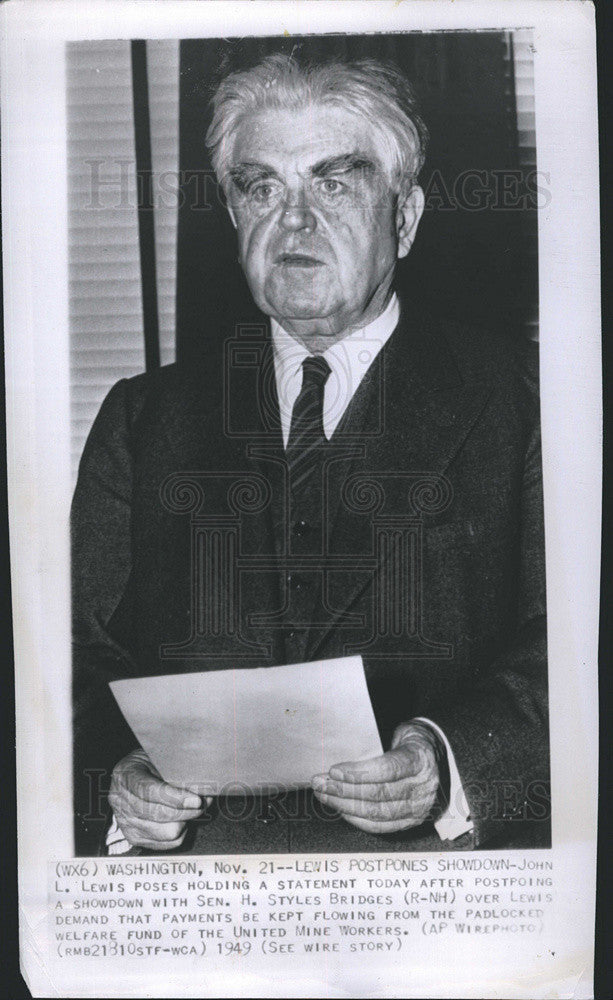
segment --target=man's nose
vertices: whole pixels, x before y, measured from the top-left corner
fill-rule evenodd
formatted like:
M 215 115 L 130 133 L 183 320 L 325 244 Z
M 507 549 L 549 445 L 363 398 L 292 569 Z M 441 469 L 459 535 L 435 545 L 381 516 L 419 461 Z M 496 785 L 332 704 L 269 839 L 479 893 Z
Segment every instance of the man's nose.
M 316 219 L 312 212 L 304 191 L 289 194 L 284 203 L 280 220 L 280 225 L 289 232 L 307 231 L 312 232 L 316 226 Z

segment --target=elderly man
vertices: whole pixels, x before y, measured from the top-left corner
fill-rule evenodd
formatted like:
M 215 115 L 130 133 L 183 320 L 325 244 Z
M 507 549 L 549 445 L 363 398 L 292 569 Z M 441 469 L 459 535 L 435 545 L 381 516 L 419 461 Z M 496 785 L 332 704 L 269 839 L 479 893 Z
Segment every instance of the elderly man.
M 418 181 L 427 135 L 411 87 L 396 68 L 369 60 L 301 66 L 295 59 L 274 56 L 220 83 L 207 140 L 238 240 L 239 258 L 256 305 L 271 321 L 250 339 L 213 337 L 201 370 L 169 369 L 117 383 L 102 406 L 84 451 L 74 503 L 76 850 L 188 850 L 192 852 L 434 850 L 494 845 L 546 845 L 549 835 L 544 561 L 538 399 L 522 348 L 485 334 L 443 327 L 393 291 L 397 260 L 409 254 L 425 204 Z M 122 720 L 107 687 L 112 678 L 322 660 L 359 651 L 385 753 L 365 762 L 340 761 L 302 793 L 211 798 L 165 783 Z M 201 512 L 224 519 L 230 487 L 241 476 L 264 493 L 259 502 L 240 505 L 240 549 L 227 559 L 242 559 L 236 601 L 224 603 L 221 556 L 207 578 L 209 609 L 233 606 L 225 629 L 198 628 L 191 522 L 167 499 L 172 486 L 203 486 Z M 108 812 L 100 805 L 111 774 Z

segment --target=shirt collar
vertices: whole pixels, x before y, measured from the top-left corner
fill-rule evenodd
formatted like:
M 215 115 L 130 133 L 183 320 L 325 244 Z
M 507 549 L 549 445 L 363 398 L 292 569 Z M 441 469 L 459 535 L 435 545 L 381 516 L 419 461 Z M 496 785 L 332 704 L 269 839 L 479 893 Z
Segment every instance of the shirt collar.
M 387 306 L 377 318 L 362 328 L 356 329 L 323 353 L 330 366 L 331 374 L 326 384 L 324 400 L 324 430 L 328 439 L 332 435 L 366 372 L 398 324 L 400 309 L 398 296 L 394 292 Z M 284 439 L 287 444 L 293 406 L 300 391 L 302 377 L 301 370 L 303 361 L 309 354 L 306 348 L 292 337 L 275 319 L 271 319 L 271 328 L 278 398 Z

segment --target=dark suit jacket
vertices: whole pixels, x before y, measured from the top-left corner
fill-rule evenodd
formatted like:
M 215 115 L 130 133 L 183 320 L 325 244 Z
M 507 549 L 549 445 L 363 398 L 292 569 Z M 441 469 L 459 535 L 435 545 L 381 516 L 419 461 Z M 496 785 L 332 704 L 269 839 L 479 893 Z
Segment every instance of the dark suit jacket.
M 453 749 L 475 826 L 473 837 L 442 845 L 432 826 L 378 838 L 315 813 L 309 795 L 237 810 L 218 803 L 185 843 L 200 852 L 429 850 L 478 846 L 546 846 L 549 842 L 547 678 L 543 514 L 537 378 L 530 348 L 437 322 L 405 308 L 402 321 L 361 384 L 332 441 L 335 449 L 327 480 L 326 555 L 315 574 L 322 584 L 307 621 L 286 580 L 292 557 L 283 450 L 268 332 L 260 327 L 238 329 L 209 347 L 203 367 L 184 371 L 175 366 L 117 383 L 105 400 L 84 449 L 73 507 L 75 786 L 77 853 L 94 853 L 104 830 L 104 794 L 114 764 L 136 745 L 109 692 L 107 681 L 120 677 L 296 662 L 360 652 L 385 748 L 397 724 L 422 715 L 441 726 Z M 198 551 L 204 552 L 220 585 L 198 579 Z M 389 601 L 404 609 L 396 621 Z

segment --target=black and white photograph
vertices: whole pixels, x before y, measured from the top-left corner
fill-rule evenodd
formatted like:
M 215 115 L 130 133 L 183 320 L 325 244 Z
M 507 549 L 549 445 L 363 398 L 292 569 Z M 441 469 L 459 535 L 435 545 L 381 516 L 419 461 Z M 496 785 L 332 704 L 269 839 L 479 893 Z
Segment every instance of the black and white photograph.
M 163 996 L 155 969 L 167 970 L 175 995 L 392 995 L 590 997 L 597 760 L 595 746 L 600 421 L 596 129 L 592 119 L 591 4 L 524 4 L 226 3 L 163 3 L 83 3 L 83 20 L 63 1 L 47 41 L 34 3 L 22 50 L 12 33 L 3 87 L 3 154 L 9 166 L 3 241 L 7 245 L 9 474 L 17 698 L 23 906 L 47 909 L 41 963 L 23 958 L 38 997 L 54 982 L 65 996 Z M 581 942 L 571 962 L 569 926 Z M 37 80 L 24 68 L 41 53 Z
M 545 565 L 538 381 L 537 205 L 548 196 L 536 170 L 531 33 L 525 31 L 318 37 L 165 43 L 117 42 L 67 46 L 70 236 L 72 418 L 77 452 L 87 431 L 72 506 L 76 853 L 183 850 L 198 853 L 454 850 L 488 846 L 550 846 Z

